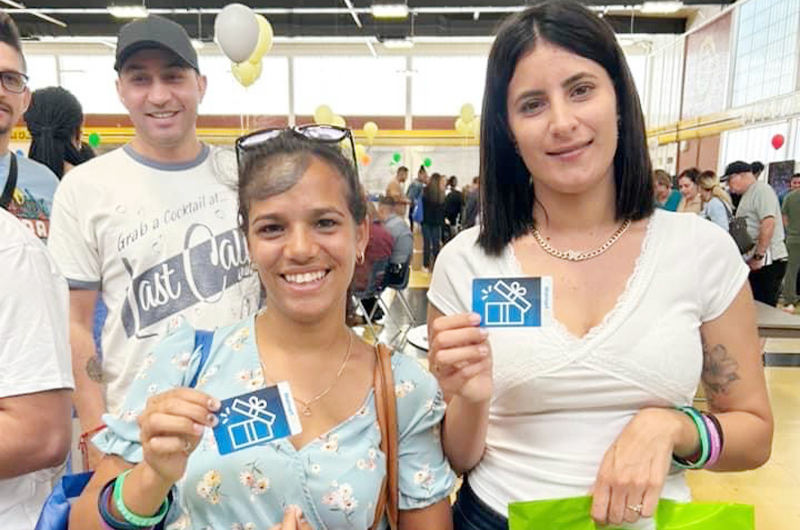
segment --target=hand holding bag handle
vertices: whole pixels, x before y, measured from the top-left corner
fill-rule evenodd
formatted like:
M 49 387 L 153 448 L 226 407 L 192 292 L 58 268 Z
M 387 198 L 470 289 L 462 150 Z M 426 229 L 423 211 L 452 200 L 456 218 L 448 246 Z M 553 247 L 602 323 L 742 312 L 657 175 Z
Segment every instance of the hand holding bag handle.
M 384 479 L 376 507 L 374 520 L 371 530 L 377 530 L 385 510 L 391 530 L 398 530 L 398 438 L 396 400 L 391 363 L 392 352 L 386 345 L 380 344 L 375 348 L 376 360 L 374 375 L 374 396 L 376 411 L 381 432 L 381 438 L 380 447 L 386 456 L 387 462 L 387 474 Z

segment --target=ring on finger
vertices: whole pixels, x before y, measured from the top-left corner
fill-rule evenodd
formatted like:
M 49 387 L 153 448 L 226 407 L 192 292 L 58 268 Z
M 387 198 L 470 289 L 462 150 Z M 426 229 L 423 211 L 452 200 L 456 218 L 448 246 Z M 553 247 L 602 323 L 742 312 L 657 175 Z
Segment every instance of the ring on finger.
M 640 515 L 643 509 L 643 504 L 634 504 L 636 505 L 629 504 L 626 508 Z

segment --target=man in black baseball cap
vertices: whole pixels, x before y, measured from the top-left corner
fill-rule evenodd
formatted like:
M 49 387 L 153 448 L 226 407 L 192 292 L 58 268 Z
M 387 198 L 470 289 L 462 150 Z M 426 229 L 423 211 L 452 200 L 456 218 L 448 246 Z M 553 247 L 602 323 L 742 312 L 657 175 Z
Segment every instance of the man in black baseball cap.
M 196 52 L 185 29 L 177 23 L 166 18 L 154 15 L 149 16 L 126 24 L 119 33 L 116 54 L 115 69 L 118 73 L 127 59 L 139 50 L 150 48 L 161 48 L 172 52 L 199 73 L 198 61 Z
M 729 164 L 726 168 L 724 174 L 720 177 L 720 181 L 725 182 L 727 181 L 734 175 L 745 173 L 752 173 L 752 166 L 746 162 L 740 161 L 736 161 Z

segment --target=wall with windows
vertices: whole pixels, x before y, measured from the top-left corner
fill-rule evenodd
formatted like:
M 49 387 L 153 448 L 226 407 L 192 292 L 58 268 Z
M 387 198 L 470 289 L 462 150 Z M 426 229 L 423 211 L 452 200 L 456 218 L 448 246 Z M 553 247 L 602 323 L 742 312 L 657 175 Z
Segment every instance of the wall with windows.
M 232 76 L 229 61 L 210 45 L 199 53 L 200 69 L 209 79 L 208 90 L 200 109 L 201 114 L 220 116 L 311 116 L 318 105 L 327 104 L 339 115 L 357 117 L 419 117 L 422 124 L 436 123 L 443 128 L 451 128 L 463 103 L 471 103 L 479 114 L 482 104 L 489 44 L 419 45 L 410 54 L 380 53 L 374 58 L 364 45 L 298 45 L 280 45 L 264 58 L 262 76 L 251 87 L 243 88 Z M 28 62 L 31 89 L 60 84 L 74 93 L 82 103 L 86 114 L 124 114 L 125 110 L 116 94 L 113 49 L 102 45 L 61 45 L 26 43 L 24 49 Z M 644 83 L 645 63 L 643 49 L 633 48 L 630 65 L 638 86 Z M 423 118 L 448 117 L 438 122 Z

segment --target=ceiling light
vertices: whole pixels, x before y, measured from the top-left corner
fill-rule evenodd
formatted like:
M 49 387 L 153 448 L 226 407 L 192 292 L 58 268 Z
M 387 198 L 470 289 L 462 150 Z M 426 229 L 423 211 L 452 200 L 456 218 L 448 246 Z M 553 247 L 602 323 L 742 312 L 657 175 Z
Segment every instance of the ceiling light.
M 641 10 L 642 13 L 649 14 L 669 14 L 677 12 L 684 7 L 683 2 L 681 1 L 654 1 L 650 0 L 643 3 Z
M 127 6 L 108 6 L 107 11 L 116 18 L 144 18 L 148 16 L 148 11 L 146 7 L 142 5 L 129 5 Z
M 409 10 L 407 4 L 378 4 L 380 3 L 371 5 L 371 13 L 373 18 L 387 19 L 391 18 L 398 19 L 403 19 L 407 18 L 409 14 Z
M 409 38 L 387 38 L 382 41 L 383 46 L 390 49 L 408 49 L 413 48 L 414 42 Z

